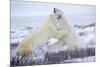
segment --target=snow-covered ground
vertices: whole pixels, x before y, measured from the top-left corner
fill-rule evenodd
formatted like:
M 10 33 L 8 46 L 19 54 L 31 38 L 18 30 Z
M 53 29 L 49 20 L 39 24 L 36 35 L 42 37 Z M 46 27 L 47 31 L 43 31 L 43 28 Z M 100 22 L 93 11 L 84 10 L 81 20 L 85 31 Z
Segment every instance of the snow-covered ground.
M 95 56 L 92 56 L 88 57 L 80 58 L 76 58 L 69 60 L 65 60 L 64 63 L 73 62 L 73 63 L 76 62 L 74 63 L 79 62 L 91 62 L 95 61 Z M 62 61 L 62 63 L 63 63 L 63 62 Z
M 80 38 L 83 40 L 84 44 L 82 49 L 79 53 L 83 52 L 84 54 L 76 55 L 74 56 L 78 56 L 76 57 L 78 58 L 70 57 L 73 56 L 75 55 L 74 54 L 71 55 L 70 53 L 67 57 L 69 58 L 67 60 L 63 60 L 62 62 L 62 59 L 60 63 L 76 62 L 88 62 L 95 61 L 95 26 L 89 27 L 82 26 L 78 27 L 77 28 L 78 25 L 74 27 L 75 31 L 79 34 Z M 20 29 L 11 29 L 11 59 L 16 56 L 15 49 L 20 41 L 28 34 L 32 32 L 34 30 L 31 28 L 24 28 Z M 32 57 L 31 59 L 35 60 L 42 59 L 43 60 L 44 58 L 45 60 L 47 50 L 49 45 L 45 44 L 42 46 L 40 46 L 32 51 L 34 51 L 33 57 L 34 55 L 35 58 Z M 58 58 L 57 57 L 56 55 L 58 55 L 62 54 L 58 52 L 59 53 L 53 54 L 50 55 L 52 56 L 46 56 L 49 57 L 51 58 L 46 58 L 46 59 L 50 59 L 48 60 L 52 59 L 53 56 L 58 62 L 58 60 L 56 59 L 60 59 L 59 58 L 59 55 Z M 51 46 L 52 44 L 53 43 L 57 41 L 57 39 L 56 39 L 52 39 L 48 41 Z M 64 47 L 58 50 L 64 51 L 65 50 L 66 51 L 65 47 L 67 46 Z M 38 64 L 41 64 L 42 63 L 43 65 L 42 61 L 39 63 Z M 63 53 L 65 52 L 61 52 L 65 55 L 67 55 Z M 48 63 L 47 64 L 51 62 L 47 61 Z M 72 53 L 74 53 L 73 51 Z M 34 63 L 36 64 L 38 63 Z M 46 64 L 45 62 L 44 64 Z M 83 28 L 84 27 L 86 28 Z
M 84 41 L 84 43 L 83 47 L 86 48 L 93 48 L 91 47 L 95 48 L 95 26 L 83 28 L 86 26 L 82 26 L 79 28 L 75 27 L 76 32 L 78 33 L 82 41 L 83 43 Z

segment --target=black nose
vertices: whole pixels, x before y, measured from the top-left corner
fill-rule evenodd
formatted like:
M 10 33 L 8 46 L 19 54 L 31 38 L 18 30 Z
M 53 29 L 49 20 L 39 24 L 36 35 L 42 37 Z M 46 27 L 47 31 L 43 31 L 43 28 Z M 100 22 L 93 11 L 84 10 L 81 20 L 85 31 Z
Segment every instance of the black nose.
M 53 12 L 56 13 L 56 8 L 54 8 Z

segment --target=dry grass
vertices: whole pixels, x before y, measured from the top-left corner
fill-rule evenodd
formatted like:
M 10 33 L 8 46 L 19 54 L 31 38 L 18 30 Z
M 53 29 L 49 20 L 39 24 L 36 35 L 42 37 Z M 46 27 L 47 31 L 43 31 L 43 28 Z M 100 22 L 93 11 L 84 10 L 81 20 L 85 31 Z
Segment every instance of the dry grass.
M 74 50 L 73 52 L 73 50 L 61 51 L 57 53 L 46 53 L 45 58 L 44 59 L 40 59 L 34 60 L 32 58 L 22 57 L 17 56 L 13 57 L 11 57 L 11 62 L 10 60 L 11 66 L 22 66 L 33 65 L 37 65 L 50 64 L 60 64 L 62 62 L 63 64 L 65 60 L 70 60 L 74 58 L 80 58 L 92 56 L 95 56 L 95 48 L 85 48 L 87 49 L 82 49 L 79 51 Z M 69 62 L 67 63 L 71 63 L 73 62 Z

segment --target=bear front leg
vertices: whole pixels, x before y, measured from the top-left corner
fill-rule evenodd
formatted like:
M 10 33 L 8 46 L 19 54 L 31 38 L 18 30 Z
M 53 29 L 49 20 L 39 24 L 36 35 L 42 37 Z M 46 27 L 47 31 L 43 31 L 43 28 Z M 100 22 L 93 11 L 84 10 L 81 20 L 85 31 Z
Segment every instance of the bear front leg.
M 19 56 L 23 56 L 24 57 L 28 56 L 32 54 L 32 48 L 28 47 L 21 45 L 23 46 L 18 47 L 16 51 L 16 54 Z
M 16 50 L 17 55 L 22 56 L 28 56 L 32 54 L 33 44 L 33 42 L 31 41 L 26 40 L 28 39 L 23 39 L 19 45 L 18 46 Z

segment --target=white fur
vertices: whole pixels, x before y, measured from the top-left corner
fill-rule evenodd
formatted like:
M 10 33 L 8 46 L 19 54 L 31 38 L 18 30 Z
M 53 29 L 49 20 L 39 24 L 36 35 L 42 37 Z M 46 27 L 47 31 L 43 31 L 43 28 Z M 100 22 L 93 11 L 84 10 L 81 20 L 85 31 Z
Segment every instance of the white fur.
M 46 43 L 50 40 L 49 39 L 53 37 L 55 39 L 59 39 L 55 42 L 51 44 L 53 45 L 49 45 L 48 50 L 48 52 L 55 52 L 56 48 L 58 50 L 62 47 L 66 45 L 73 49 L 77 49 L 78 50 L 80 46 L 80 44 L 76 34 L 72 28 L 68 23 L 66 20 L 64 15 L 62 11 L 58 9 L 56 9 L 56 13 L 50 14 L 45 22 L 41 25 L 40 29 L 32 33 L 25 37 L 25 39 L 23 39 L 20 43 L 17 48 L 18 49 L 17 52 L 19 55 L 24 55 L 26 56 L 31 54 L 33 49 L 37 47 L 41 44 Z M 61 15 L 60 19 L 59 17 L 58 19 L 59 15 Z

